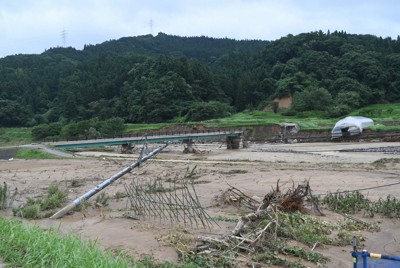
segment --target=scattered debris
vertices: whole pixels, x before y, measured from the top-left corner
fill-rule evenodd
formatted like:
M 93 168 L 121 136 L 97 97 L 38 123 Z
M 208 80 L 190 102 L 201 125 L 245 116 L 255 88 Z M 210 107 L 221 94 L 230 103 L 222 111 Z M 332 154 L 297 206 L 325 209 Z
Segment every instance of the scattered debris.
M 347 223 L 342 225 L 324 222 L 309 213 L 322 214 L 313 196 L 308 179 L 297 186 L 293 183 L 290 187 L 285 187 L 278 182 L 271 192 L 265 195 L 261 202 L 247 195 L 240 190 L 230 185 L 229 189 L 223 193 L 223 199 L 225 203 L 242 206 L 253 211 L 239 218 L 233 230 L 228 234 L 216 237 L 198 236 L 196 245 L 188 254 L 206 254 L 215 258 L 225 258 L 227 253 L 235 252 L 236 256 L 246 256 L 247 264 L 254 267 L 264 263 L 288 267 L 292 267 L 293 263 L 286 256 L 295 256 L 307 262 L 312 262 L 318 266 L 330 260 L 321 254 L 313 251 L 316 247 L 326 244 L 335 245 L 351 245 L 351 240 L 353 236 L 348 233 L 346 228 L 350 228 Z M 305 246 L 294 245 L 289 241 L 298 241 Z M 334 229 L 338 236 L 332 239 Z M 300 265 L 294 267 L 308 267 Z
M 293 135 L 299 132 L 300 128 L 299 128 L 298 124 L 294 123 L 285 123 L 281 125 L 281 131 L 280 135 L 281 139 L 281 142 L 288 143 L 297 143 L 297 140 L 292 138 Z
M 259 206 L 260 202 L 251 197 L 248 196 L 240 190 L 235 187 L 230 185 L 229 189 L 223 193 L 223 201 L 228 204 L 231 204 L 245 207 L 252 210 L 256 210 Z
M 303 184 L 299 184 L 296 188 L 293 182 L 292 188 L 289 188 L 285 193 L 281 191 L 278 180 L 276 188 L 266 195 L 265 196 L 262 202 L 258 207 L 256 211 L 241 217 L 238 222 L 234 230 L 232 231 L 233 235 L 239 235 L 249 222 L 250 223 L 262 219 L 268 214 L 270 218 L 274 216 L 270 214 L 276 214 L 276 211 L 279 210 L 286 212 L 293 212 L 298 211 L 305 212 L 304 205 L 304 199 L 310 195 L 311 189 L 310 191 L 309 181 L 307 181 Z

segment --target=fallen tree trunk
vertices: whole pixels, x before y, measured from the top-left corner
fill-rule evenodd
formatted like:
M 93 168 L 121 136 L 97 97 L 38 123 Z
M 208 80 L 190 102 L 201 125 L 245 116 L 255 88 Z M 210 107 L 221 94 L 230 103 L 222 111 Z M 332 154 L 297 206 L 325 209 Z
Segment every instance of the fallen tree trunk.
M 273 211 L 273 208 L 270 204 L 266 209 L 255 211 L 257 212 L 250 213 L 244 216 L 240 217 L 238 222 L 236 226 L 232 232 L 233 235 L 236 236 L 240 234 L 247 223 L 256 221 L 257 220 L 263 219 L 265 216 Z
M 132 170 L 134 168 L 138 166 L 143 162 L 149 159 L 155 155 L 166 147 L 167 147 L 168 143 L 159 147 L 145 156 L 141 158 L 124 169 L 114 175 L 83 195 L 74 200 L 74 201 L 50 217 L 50 219 L 57 219 L 62 217 L 70 211 L 79 205 L 84 201 L 88 199 L 121 177 Z

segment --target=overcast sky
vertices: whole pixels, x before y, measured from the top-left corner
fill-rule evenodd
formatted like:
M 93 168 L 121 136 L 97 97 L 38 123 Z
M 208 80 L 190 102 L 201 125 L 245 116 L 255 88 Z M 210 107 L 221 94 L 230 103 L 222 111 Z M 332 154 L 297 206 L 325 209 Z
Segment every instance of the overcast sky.
M 360 34 L 372 34 L 377 36 L 397 38 L 400 33 L 400 0 L 0 0 L 0 57 L 16 54 L 42 53 L 45 49 L 65 45 L 80 49 L 86 44 L 96 44 L 113 39 L 129 36 L 163 33 L 184 36 L 205 36 L 221 38 L 275 40 L 283 36 L 319 30 L 326 31 L 343 30 L 349 33 Z

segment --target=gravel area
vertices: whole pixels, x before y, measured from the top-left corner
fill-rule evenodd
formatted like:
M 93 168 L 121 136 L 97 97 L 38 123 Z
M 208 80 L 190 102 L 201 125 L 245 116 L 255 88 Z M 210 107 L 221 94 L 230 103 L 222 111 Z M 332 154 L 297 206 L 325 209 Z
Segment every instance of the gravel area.
M 348 149 L 341 150 L 339 151 L 346 152 L 376 152 L 388 154 L 400 154 L 400 146 L 389 146 L 387 147 L 369 148 L 364 148 Z

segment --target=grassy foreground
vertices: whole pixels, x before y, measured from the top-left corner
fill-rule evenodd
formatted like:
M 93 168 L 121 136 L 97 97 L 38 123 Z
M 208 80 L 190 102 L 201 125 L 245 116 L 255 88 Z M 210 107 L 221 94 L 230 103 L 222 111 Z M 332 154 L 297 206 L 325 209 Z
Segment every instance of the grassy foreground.
M 51 229 L 49 230 L 43 230 L 38 227 L 29 227 L 16 220 L 8 220 L 0 217 L 0 260 L 14 267 L 86 267 L 95 267 L 99 268 L 103 267 L 116 268 L 132 267 L 145 268 L 149 267 L 167 268 L 182 267 L 193 268 L 198 266 L 194 264 L 188 264 L 180 266 L 167 262 L 162 262 L 156 263 L 151 258 L 147 258 L 137 261 L 132 257 L 121 251 L 102 251 L 95 242 L 85 241 L 74 235 L 61 235 L 58 230 Z
M 133 267 L 135 263 L 133 259 L 128 257 L 122 253 L 114 254 L 110 252 L 102 252 L 94 242 L 84 242 L 73 235 L 61 236 L 57 230 L 52 230 L 44 231 L 37 227 L 27 227 L 20 222 L 15 220 L 10 221 L 0 217 L 0 254 L 4 262 L 11 264 L 12 266 L 25 267 Z

